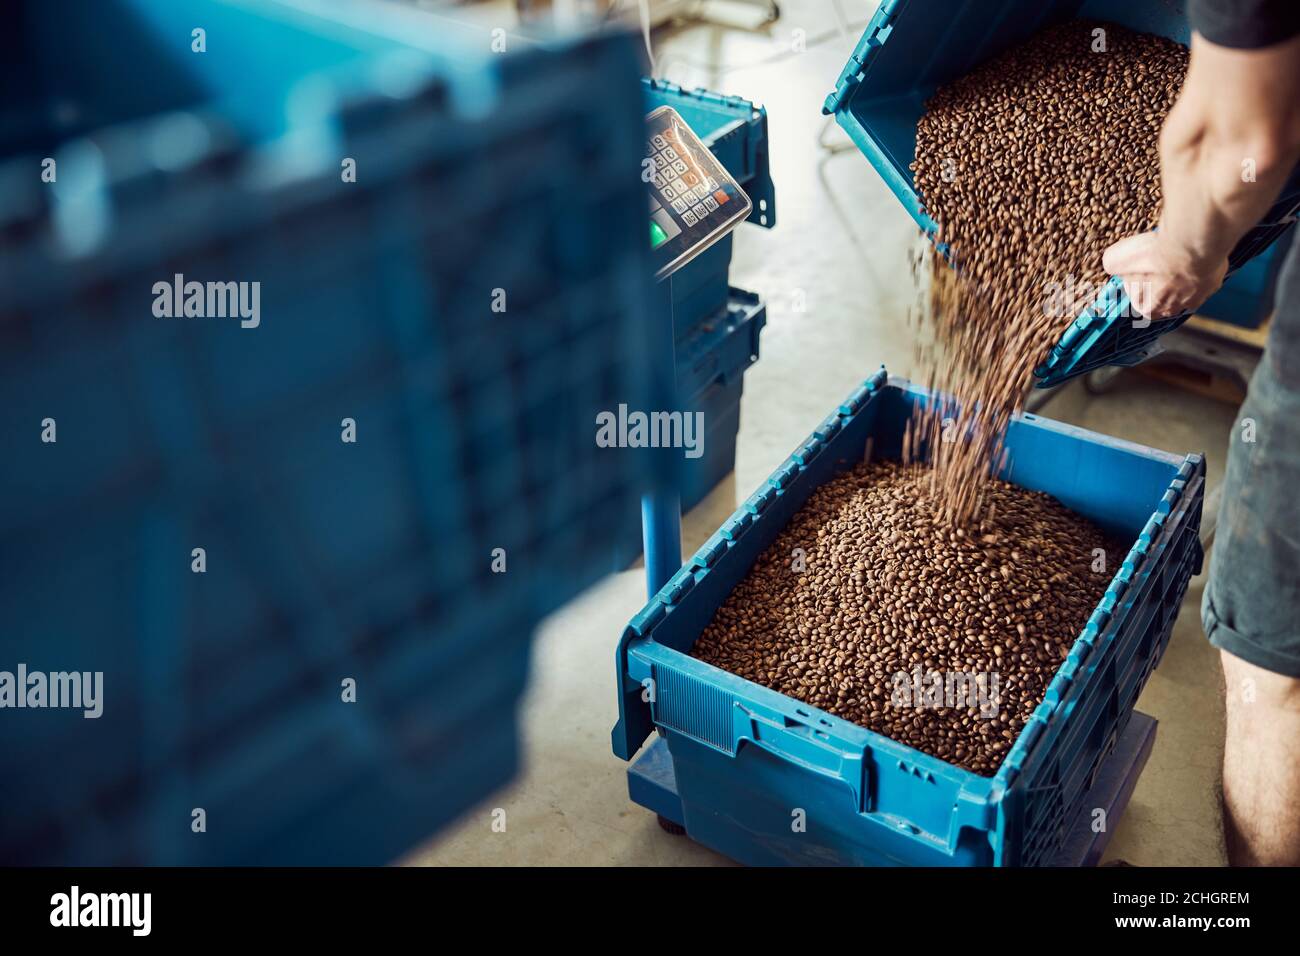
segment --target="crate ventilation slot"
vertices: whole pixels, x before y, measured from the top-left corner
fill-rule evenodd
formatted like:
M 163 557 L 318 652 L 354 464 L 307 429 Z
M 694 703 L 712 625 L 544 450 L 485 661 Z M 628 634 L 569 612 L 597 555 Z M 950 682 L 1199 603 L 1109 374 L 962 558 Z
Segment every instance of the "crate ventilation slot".
M 735 753 L 732 731 L 732 696 L 720 689 L 668 668 L 656 667 L 655 671 L 656 689 L 653 719 L 669 728 L 697 739 L 729 754 Z

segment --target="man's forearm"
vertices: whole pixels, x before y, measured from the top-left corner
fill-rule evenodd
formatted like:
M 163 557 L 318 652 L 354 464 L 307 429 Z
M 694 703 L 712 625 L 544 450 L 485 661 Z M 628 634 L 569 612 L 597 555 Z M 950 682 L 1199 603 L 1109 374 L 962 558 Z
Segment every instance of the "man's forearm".
M 1300 113 L 1290 91 L 1300 64 L 1300 40 L 1259 51 L 1236 51 L 1212 46 L 1196 36 L 1188 76 L 1178 103 L 1171 112 L 1161 138 L 1163 208 L 1160 225 L 1163 240 L 1188 269 L 1223 260 L 1243 235 L 1269 210 L 1300 157 Z

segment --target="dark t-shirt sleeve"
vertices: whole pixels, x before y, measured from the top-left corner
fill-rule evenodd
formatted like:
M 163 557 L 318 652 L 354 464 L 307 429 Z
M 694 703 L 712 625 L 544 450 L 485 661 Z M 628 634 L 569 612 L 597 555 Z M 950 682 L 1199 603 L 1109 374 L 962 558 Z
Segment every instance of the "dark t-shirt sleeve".
M 1188 0 L 1187 11 L 1192 28 L 1210 42 L 1225 47 L 1251 49 L 1274 45 L 1300 34 L 1300 0 Z

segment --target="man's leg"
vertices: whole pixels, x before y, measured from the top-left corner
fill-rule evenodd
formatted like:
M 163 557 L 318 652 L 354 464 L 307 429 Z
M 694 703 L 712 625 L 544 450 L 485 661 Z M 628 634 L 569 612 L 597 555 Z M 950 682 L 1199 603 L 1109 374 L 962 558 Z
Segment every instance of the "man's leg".
M 1230 441 L 1219 519 L 1202 606 L 1202 622 L 1211 643 L 1220 649 L 1226 684 L 1226 724 L 1223 772 L 1225 839 L 1231 864 L 1300 864 L 1300 247 L 1293 247 L 1278 283 L 1276 307 L 1267 350 L 1253 377 Z
M 1300 866 L 1300 679 L 1278 675 L 1223 651 L 1221 655 L 1226 687 L 1226 728 L 1223 773 L 1224 833 L 1230 866 Z

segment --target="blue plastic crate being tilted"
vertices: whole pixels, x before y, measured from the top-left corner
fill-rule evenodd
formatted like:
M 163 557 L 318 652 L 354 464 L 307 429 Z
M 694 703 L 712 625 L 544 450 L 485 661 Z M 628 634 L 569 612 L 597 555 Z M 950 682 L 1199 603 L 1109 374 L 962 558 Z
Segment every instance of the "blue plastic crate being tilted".
M 642 79 L 647 113 L 664 105 L 674 108 L 713 154 L 745 190 L 754 206 L 747 221 L 770 229 L 776 225 L 775 193 L 769 167 L 766 110 L 742 98 L 701 90 L 689 90 L 663 80 Z M 679 340 L 726 306 L 729 284 L 728 276 L 732 253 L 732 237 L 728 235 L 679 270 L 661 288 L 670 290 L 672 315 Z
M 909 167 L 915 157 L 915 131 L 927 100 L 942 85 L 961 76 L 1052 23 L 1076 17 L 1094 18 L 1187 43 L 1191 32 L 1181 6 L 1165 0 L 905 0 L 883 0 L 822 109 L 839 122 L 921 228 L 932 235 L 936 228 L 916 191 Z M 1186 315 L 1151 321 L 1134 318 L 1120 281 L 1113 278 L 1091 306 L 1075 319 L 1035 373 L 1040 387 L 1053 386 L 1102 365 L 1132 365 L 1155 353 L 1157 337 L 1185 322 Z M 1300 176 L 1293 178 L 1268 214 L 1242 239 L 1229 260 L 1233 271 L 1261 252 L 1291 226 L 1300 207 Z
M 102 673 L 102 717 L 39 709 L 5 711 L 0 859 L 13 863 L 368 863 L 388 861 L 507 779 L 516 767 L 516 712 L 536 620 L 607 570 L 601 547 L 613 533 L 633 534 L 648 462 L 632 452 L 595 445 L 595 414 L 622 404 L 656 408 L 643 368 L 650 332 L 644 188 L 634 175 L 644 141 L 636 43 L 624 36 L 562 41 L 501 56 L 452 48 L 419 54 L 284 5 L 247 2 L 120 0 L 73 19 L 35 1 L 13 11 L 4 71 L 29 95 L 5 99 L 0 132 L 0 670 Z M 195 52 L 193 28 L 204 28 L 208 53 Z
M 875 458 L 898 459 L 906 421 L 929 396 L 903 380 L 886 380 L 883 369 L 834 412 L 688 562 L 630 623 L 616 651 L 620 717 L 612 735 L 615 754 L 629 760 L 656 728 L 666 738 L 687 835 L 728 856 L 749 864 L 1037 865 L 1052 860 L 1073 824 L 1091 814 L 1089 787 L 1132 715 L 1134 702 L 1169 639 L 1188 581 L 1201 567 L 1200 523 L 1205 471 L 1202 455 L 1170 455 L 1027 414 L 1014 419 L 1005 440 L 1011 458 L 1002 476 L 1022 487 L 1043 491 L 1133 544 L 1100 602 L 995 776 L 985 778 L 691 657 L 687 653 L 727 597 L 815 489 L 861 460 L 870 441 Z M 795 808 L 805 810 L 806 831 L 793 833 L 790 821 Z

